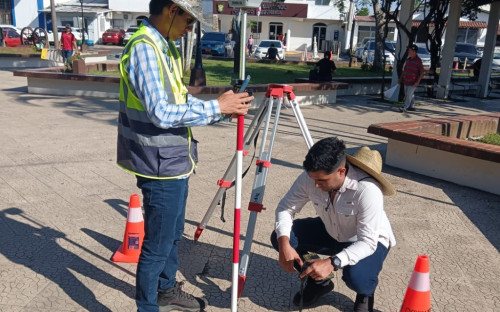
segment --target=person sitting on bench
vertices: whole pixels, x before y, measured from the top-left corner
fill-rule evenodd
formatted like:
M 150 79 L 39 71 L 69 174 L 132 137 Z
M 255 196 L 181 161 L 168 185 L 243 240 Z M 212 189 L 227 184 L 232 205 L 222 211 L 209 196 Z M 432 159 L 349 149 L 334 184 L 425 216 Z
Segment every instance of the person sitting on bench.
M 277 49 L 273 43 L 271 43 L 270 47 L 269 47 L 267 52 L 265 56 L 267 59 L 272 60 L 281 60 Z
M 334 61 L 330 59 L 331 57 L 331 53 L 330 51 L 326 51 L 325 53 L 324 51 L 324 58 L 317 62 L 314 67 L 314 71 L 318 71 L 316 79 L 320 81 L 331 81 L 332 79 L 332 74 L 336 74 L 336 67 Z

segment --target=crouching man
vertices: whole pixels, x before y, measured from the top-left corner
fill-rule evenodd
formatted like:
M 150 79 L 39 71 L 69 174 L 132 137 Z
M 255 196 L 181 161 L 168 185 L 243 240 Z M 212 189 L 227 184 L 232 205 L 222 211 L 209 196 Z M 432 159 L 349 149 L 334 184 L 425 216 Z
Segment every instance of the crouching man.
M 345 144 L 337 138 L 326 138 L 313 145 L 303 163 L 304 172 L 297 178 L 291 188 L 280 202 L 276 211 L 276 227 L 270 238 L 275 249 L 279 251 L 279 263 L 287 273 L 300 272 L 299 278 L 307 278 L 305 288 L 294 296 L 293 301 L 295 305 L 311 306 L 322 296 L 328 293 L 334 288 L 334 284 L 328 277 L 332 271 L 342 270 L 342 278 L 346 285 L 357 293 L 353 312 L 373 311 L 374 301 L 374 293 L 378 283 L 378 277 L 390 247 L 395 246 L 395 238 L 383 206 L 383 195 L 391 196 L 396 193 L 394 187 L 381 175 L 382 159 L 379 152 L 362 146 L 353 156 L 345 154 Z M 299 213 L 308 201 L 313 204 L 317 217 L 294 220 L 295 214 Z M 310 265 L 304 266 L 304 255 L 310 252 L 329 256 L 328 258 L 311 261 Z

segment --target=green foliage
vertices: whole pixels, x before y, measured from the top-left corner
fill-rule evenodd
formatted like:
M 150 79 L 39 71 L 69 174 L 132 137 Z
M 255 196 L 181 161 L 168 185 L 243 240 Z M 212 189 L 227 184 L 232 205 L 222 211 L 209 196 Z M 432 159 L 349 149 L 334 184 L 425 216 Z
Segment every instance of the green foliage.
M 361 8 L 357 11 L 357 15 L 360 16 L 369 16 L 369 9 L 367 7 L 363 7 Z
M 487 134 L 482 138 L 477 141 L 479 142 L 500 146 L 500 134 L 496 133 L 491 133 Z

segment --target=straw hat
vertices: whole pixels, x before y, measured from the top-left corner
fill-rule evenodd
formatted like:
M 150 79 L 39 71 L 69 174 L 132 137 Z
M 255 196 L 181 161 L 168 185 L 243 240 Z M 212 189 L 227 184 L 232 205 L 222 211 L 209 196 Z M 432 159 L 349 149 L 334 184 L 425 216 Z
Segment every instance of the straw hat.
M 172 0 L 172 2 L 176 4 L 180 7 L 186 12 L 206 26 L 207 26 L 211 27 L 212 25 L 204 19 L 202 12 L 202 0 Z
M 396 194 L 396 191 L 392 184 L 381 175 L 382 163 L 382 158 L 379 152 L 371 149 L 363 145 L 353 156 L 349 155 L 346 155 L 347 161 L 364 171 L 370 175 L 379 182 L 382 188 L 382 192 L 384 195 L 391 196 Z

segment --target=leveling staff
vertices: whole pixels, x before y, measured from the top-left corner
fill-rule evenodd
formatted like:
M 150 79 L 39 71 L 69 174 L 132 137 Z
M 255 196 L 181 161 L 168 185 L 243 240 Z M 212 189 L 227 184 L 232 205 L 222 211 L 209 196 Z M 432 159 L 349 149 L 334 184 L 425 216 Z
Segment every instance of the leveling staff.
M 319 141 L 311 147 L 303 163 L 304 172 L 298 177 L 289 191 L 280 202 L 276 211 L 276 226 L 271 238 L 272 245 L 279 251 L 279 263 L 284 270 L 291 273 L 298 269 L 300 278 L 307 278 L 305 289 L 294 296 L 293 301 L 296 306 L 309 306 L 314 304 L 319 298 L 332 290 L 334 286 L 332 281 L 326 277 L 333 271 L 342 270 L 342 278 L 346 285 L 357 293 L 353 312 L 372 312 L 374 304 L 374 293 L 378 283 L 378 275 L 390 248 L 396 244 L 390 224 L 383 207 L 383 195 L 394 195 L 396 192 L 393 186 L 381 176 L 382 158 L 378 151 L 363 147 L 352 156 L 345 154 L 345 144 L 337 138 L 327 138 Z M 300 212 L 307 202 L 311 202 L 318 217 L 293 220 L 295 215 Z M 327 255 L 329 258 L 317 260 L 304 267 L 304 255 L 309 252 Z
M 187 311 L 202 311 L 207 304 L 204 299 L 196 298 L 182 290 L 181 284 L 175 280 L 178 267 L 178 246 L 184 230 L 186 200 L 188 192 L 188 178 L 195 168 L 197 161 L 197 142 L 193 139 L 190 126 L 203 126 L 223 120 L 227 115 L 246 115 L 253 97 L 245 93 L 225 92 L 217 100 L 203 101 L 189 95 L 182 81 L 181 59 L 174 42 L 191 31 L 196 20 L 202 21 L 201 1 L 179 0 L 151 0 L 149 4 L 150 17 L 144 21 L 124 49 L 120 65 L 120 108 L 118 128 L 118 145 L 117 162 L 123 169 L 136 175 L 138 187 L 142 190 L 145 215 L 145 236 L 137 268 L 136 285 L 136 301 L 139 312 L 182 310 Z

